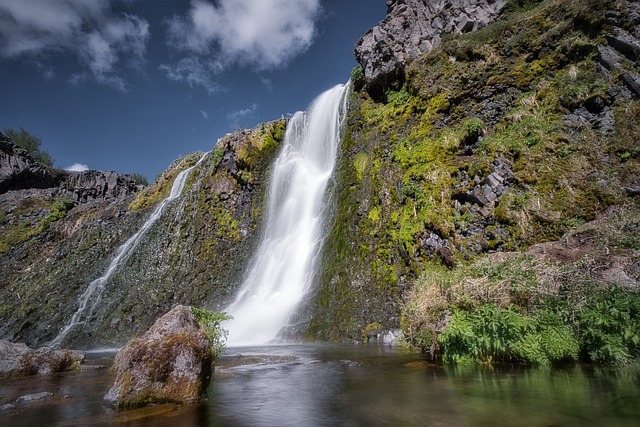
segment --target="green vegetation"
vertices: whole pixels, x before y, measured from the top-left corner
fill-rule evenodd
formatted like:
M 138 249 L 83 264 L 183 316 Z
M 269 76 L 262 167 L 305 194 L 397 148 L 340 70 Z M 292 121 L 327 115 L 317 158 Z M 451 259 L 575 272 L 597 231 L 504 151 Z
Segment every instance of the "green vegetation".
M 194 165 L 200 157 L 202 153 L 193 153 L 173 162 L 171 166 L 162 174 L 157 177 L 156 182 L 138 193 L 136 198 L 129 204 L 129 209 L 133 211 L 144 209 L 148 209 L 158 202 L 165 199 L 170 193 L 174 180 L 180 172 Z
M 222 353 L 226 345 L 226 341 L 228 333 L 226 329 L 222 328 L 221 323 L 232 319 L 230 315 L 223 313 L 215 312 L 207 309 L 192 307 L 192 311 L 194 318 L 205 330 L 209 339 L 212 344 L 212 354 L 214 359 L 219 357 Z
M 610 254 L 614 252 L 619 262 L 632 262 L 639 239 L 640 206 L 629 206 L 610 213 L 604 224 L 585 224 L 566 238 L 586 242 L 579 248 L 581 252 L 575 261 L 565 263 L 529 254 L 513 254 L 493 259 L 489 257 L 471 265 L 451 270 L 435 267 L 426 270 L 416 284 L 408 301 L 402 323 L 409 340 L 436 358 L 455 363 L 497 362 L 524 363 L 543 365 L 574 361 L 614 364 L 626 364 L 640 359 L 640 293 L 637 288 L 603 281 L 598 272 L 616 268 Z M 554 253 L 554 246 L 549 246 L 549 253 Z
M 31 199 L 27 199 L 22 201 L 19 207 L 10 214 L 6 212 L 0 213 L 0 225 L 1 229 L 0 238 L 0 254 L 7 252 L 13 247 L 21 243 L 29 240 L 48 230 L 51 224 L 65 217 L 70 209 L 75 206 L 75 202 L 70 199 L 59 199 L 52 202 L 46 202 L 41 200 Z M 44 216 L 38 213 L 43 211 L 48 213 Z
M 438 338 L 438 343 L 444 347 L 443 361 L 455 363 L 498 362 L 544 364 L 576 360 L 578 351 L 577 341 L 558 317 L 550 314 L 535 318 L 525 315 L 512 308 L 499 309 L 495 304 L 485 304 L 473 311 L 457 310 L 452 314 L 450 323 Z
M 18 146 L 26 150 L 30 154 L 33 159 L 46 166 L 53 167 L 53 159 L 47 151 L 41 149 L 42 139 L 22 128 L 19 131 L 11 128 L 5 128 L 2 132 Z
M 130 175 L 131 179 L 139 185 L 148 186 L 149 184 L 147 178 L 143 175 L 139 173 L 134 173 Z
M 460 354 L 464 360 L 495 360 L 545 364 L 574 359 L 597 360 L 585 353 L 586 339 L 577 320 L 570 322 L 558 312 L 542 312 L 543 303 L 560 298 L 582 308 L 584 300 L 577 297 L 605 285 L 593 277 L 581 282 L 582 289 L 571 293 L 554 291 L 550 274 L 584 276 L 580 266 L 560 268 L 525 255 L 481 263 L 487 252 L 523 251 L 541 242 L 554 241 L 595 219 L 610 207 L 636 203 L 625 188 L 635 188 L 640 170 L 640 102 L 636 97 L 612 96 L 623 88 L 623 72 L 640 73 L 636 63 L 621 59 L 622 69 L 604 73 L 598 69 L 598 46 L 605 43 L 605 11 L 619 6 L 608 0 L 512 1 L 504 19 L 475 33 L 445 36 L 440 45 L 407 66 L 403 85 L 386 93 L 386 102 L 376 102 L 356 84 L 363 69 L 354 69 L 348 118 L 336 180 L 336 218 L 327 240 L 319 296 L 309 335 L 326 339 L 342 337 L 358 338 L 367 325 L 378 322 L 386 329 L 401 325 L 411 342 L 442 357 L 445 347 L 437 338 L 449 321 L 448 312 L 461 330 L 478 330 L 488 317 L 513 323 L 523 340 L 502 340 L 509 350 L 473 356 Z M 494 198 L 487 202 L 479 199 L 491 181 Z M 624 231 L 617 238 L 635 246 L 631 231 Z M 587 125 L 577 117 L 584 110 L 594 118 Z M 637 228 L 627 216 L 623 229 Z M 567 339 L 567 348 L 552 344 Z

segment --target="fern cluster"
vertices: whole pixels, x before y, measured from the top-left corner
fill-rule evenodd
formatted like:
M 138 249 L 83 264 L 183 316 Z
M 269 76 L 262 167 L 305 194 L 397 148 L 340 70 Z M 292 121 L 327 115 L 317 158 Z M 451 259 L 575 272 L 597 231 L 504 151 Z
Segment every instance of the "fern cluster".
M 220 356 L 226 345 L 226 340 L 229 332 L 221 326 L 222 322 L 233 319 L 232 317 L 226 313 L 215 312 L 207 309 L 192 307 L 193 318 L 204 328 L 207 335 L 211 342 L 213 355 L 214 359 Z
M 443 349 L 442 358 L 444 362 L 463 364 L 474 363 L 521 363 L 537 365 L 545 365 L 582 360 L 588 362 L 623 365 L 640 358 L 640 294 L 634 290 L 614 287 L 591 294 L 582 305 L 568 309 L 566 301 L 555 304 L 549 304 L 524 314 L 513 305 L 501 309 L 495 304 L 484 304 L 472 310 L 455 309 L 448 325 L 438 337 L 438 345 Z

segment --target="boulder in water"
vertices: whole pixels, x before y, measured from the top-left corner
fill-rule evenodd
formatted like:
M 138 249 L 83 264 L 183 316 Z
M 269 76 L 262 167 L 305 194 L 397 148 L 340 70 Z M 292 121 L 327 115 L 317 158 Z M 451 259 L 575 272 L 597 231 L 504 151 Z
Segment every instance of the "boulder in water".
M 138 407 L 154 403 L 172 402 L 183 403 L 197 401 L 203 397 L 211 378 L 213 357 L 210 339 L 203 327 L 194 319 L 191 308 L 179 305 L 157 320 L 151 328 L 140 337 L 132 340 L 119 352 L 114 363 L 116 378 L 114 385 L 104 397 L 107 402 L 121 409 Z
M 17 375 L 23 375 L 46 374 L 64 371 L 76 368 L 84 361 L 84 353 L 78 351 L 61 349 L 61 350 L 44 347 L 34 350 L 21 343 L 14 343 L 4 340 L 0 340 L 0 374 Z

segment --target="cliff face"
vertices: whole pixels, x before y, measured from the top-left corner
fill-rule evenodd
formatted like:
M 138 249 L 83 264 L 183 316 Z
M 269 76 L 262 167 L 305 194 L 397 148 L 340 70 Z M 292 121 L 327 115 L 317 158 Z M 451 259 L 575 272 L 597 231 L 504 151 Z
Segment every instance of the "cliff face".
M 67 198 L 82 203 L 91 200 L 107 200 L 129 196 L 138 190 L 138 186 L 135 181 L 128 176 L 111 171 L 94 171 L 73 172 L 47 167 L 37 162 L 24 150 L 15 145 L 10 139 L 0 134 L 0 196 L 10 191 L 41 189 L 52 199 L 57 198 Z
M 362 66 L 369 93 L 376 99 L 382 99 L 388 89 L 398 88 L 403 84 L 405 66 L 413 59 L 431 50 L 441 42 L 443 35 L 466 33 L 478 30 L 499 18 L 507 4 L 505 0 L 387 0 L 388 11 L 385 20 L 365 34 L 355 48 L 356 59 Z
M 121 345 L 138 331 L 146 329 L 156 318 L 178 303 L 193 305 L 223 304 L 238 284 L 253 247 L 262 215 L 263 186 L 270 163 L 284 133 L 284 119 L 249 131 L 240 131 L 222 138 L 199 166 L 192 171 L 181 198 L 169 205 L 133 253 L 114 274 L 85 323 L 71 332 L 63 345 L 85 348 L 97 345 Z M 4 243 L 0 248 L 0 336 L 9 340 L 25 342 L 35 346 L 47 343 L 67 324 L 78 307 L 78 299 L 91 281 L 101 276 L 118 248 L 142 226 L 157 203 L 168 195 L 173 180 L 180 171 L 192 165 L 202 156 L 202 152 L 177 161 L 154 184 L 135 195 L 117 194 L 109 198 L 112 180 L 94 187 L 95 175 L 71 174 L 58 191 L 86 202 L 52 205 L 40 190 L 12 191 L 0 196 L 0 221 Z
M 357 50 L 369 87 L 353 94 L 337 173 L 335 220 L 326 243 L 309 332 L 313 337 L 360 339 L 372 326 L 416 331 L 424 320 L 415 320 L 416 304 L 409 311 L 406 300 L 423 278 L 441 270 L 466 265 L 491 252 L 522 251 L 537 243 L 559 239 L 567 232 L 601 214 L 611 205 L 637 204 L 640 185 L 640 129 L 637 118 L 640 113 L 640 103 L 636 83 L 640 72 L 637 51 L 640 22 L 637 2 L 588 0 L 569 1 L 555 0 L 530 5 L 528 9 L 515 9 L 479 31 L 450 36 L 428 52 L 407 60 L 419 43 L 401 44 L 410 35 L 380 36 L 396 27 L 408 32 L 437 21 L 438 12 L 424 20 L 403 18 L 425 14 L 425 2 L 390 3 L 390 17 L 364 37 Z M 386 90 L 383 98 L 370 88 L 376 86 L 376 73 L 389 80 L 377 88 Z M 444 281 L 438 285 L 444 294 L 451 284 Z M 397 60 L 401 65 L 400 77 L 392 69 Z M 443 25 L 458 28 L 454 18 Z

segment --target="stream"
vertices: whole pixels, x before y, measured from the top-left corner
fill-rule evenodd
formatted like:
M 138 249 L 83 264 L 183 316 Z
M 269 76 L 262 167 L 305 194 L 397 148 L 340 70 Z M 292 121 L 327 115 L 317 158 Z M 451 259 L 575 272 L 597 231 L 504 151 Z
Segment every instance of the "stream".
M 185 405 L 159 405 L 127 412 L 116 412 L 103 405 L 102 397 L 114 382 L 110 369 L 90 369 L 91 365 L 112 363 L 113 354 L 90 353 L 88 360 L 89 369 L 53 375 L 0 381 L 0 406 L 12 402 L 17 408 L 0 414 L 0 426 L 159 426 L 417 426 L 640 426 L 640 371 L 636 369 L 606 369 L 584 366 L 574 366 L 565 368 L 477 367 L 454 368 L 430 365 L 418 354 L 372 344 L 356 345 L 305 344 L 261 347 L 229 348 L 217 363 L 215 376 L 208 390 L 209 398 L 201 404 Z M 17 397 L 45 391 L 54 395 L 31 402 L 16 402 Z

